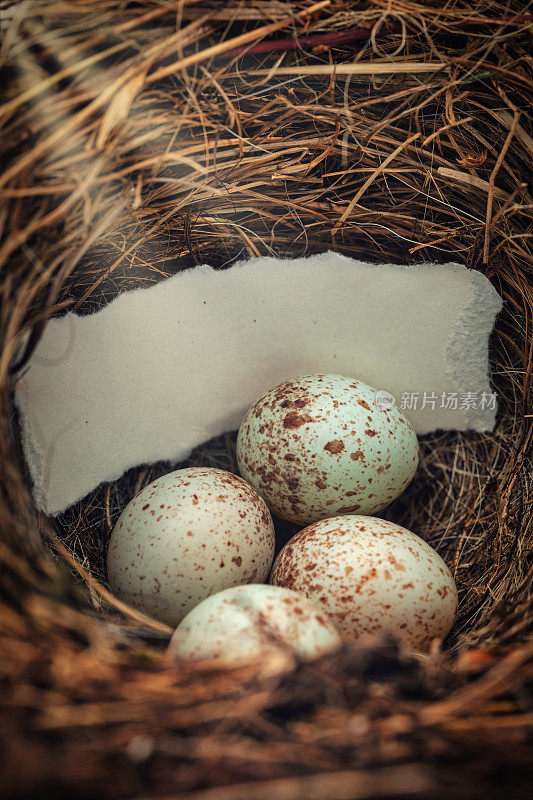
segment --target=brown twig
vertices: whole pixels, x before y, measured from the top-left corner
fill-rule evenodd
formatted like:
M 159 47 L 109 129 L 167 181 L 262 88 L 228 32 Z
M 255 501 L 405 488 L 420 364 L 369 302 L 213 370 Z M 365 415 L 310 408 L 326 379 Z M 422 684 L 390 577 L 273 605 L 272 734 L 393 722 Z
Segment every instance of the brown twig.
M 490 176 L 487 203 L 485 226 L 484 246 L 483 255 L 483 262 L 487 264 L 489 256 L 490 232 L 492 213 L 492 207 L 494 191 L 494 182 L 508 149 L 515 132 L 521 114 L 516 110 L 511 127 Z

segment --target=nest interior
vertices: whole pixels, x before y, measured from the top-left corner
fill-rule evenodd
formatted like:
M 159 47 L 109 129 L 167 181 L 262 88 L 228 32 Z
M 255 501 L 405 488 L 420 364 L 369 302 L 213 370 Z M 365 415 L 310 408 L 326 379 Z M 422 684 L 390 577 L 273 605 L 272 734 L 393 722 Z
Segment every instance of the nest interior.
M 533 17 L 520 1 L 432 4 L 397 0 L 298 2 L 151 2 L 33 0 L 1 4 L 0 177 L 0 600 L 2 788 L 11 797 L 180 797 L 198 800 L 329 799 L 390 796 L 527 797 L 530 789 L 533 654 L 531 557 L 532 285 L 532 72 L 529 52 Z M 312 254 L 328 249 L 376 262 L 457 261 L 487 274 L 505 300 L 491 344 L 492 381 L 500 402 L 496 430 L 487 434 L 439 433 L 421 437 L 421 466 L 410 488 L 383 514 L 421 535 L 440 552 L 452 569 L 460 594 L 460 615 L 446 645 L 420 663 L 400 652 L 392 639 L 350 647 L 309 665 L 277 662 L 237 669 L 167 664 L 163 656 L 168 634 L 118 605 L 105 586 L 105 548 L 117 515 L 132 496 L 171 465 L 142 466 L 103 486 L 54 521 L 36 513 L 20 449 L 12 392 L 49 316 L 66 312 L 91 313 L 121 293 L 204 262 L 223 269 L 243 256 Z M 236 470 L 233 434 L 202 445 L 186 462 Z M 294 530 L 278 523 L 279 544 Z

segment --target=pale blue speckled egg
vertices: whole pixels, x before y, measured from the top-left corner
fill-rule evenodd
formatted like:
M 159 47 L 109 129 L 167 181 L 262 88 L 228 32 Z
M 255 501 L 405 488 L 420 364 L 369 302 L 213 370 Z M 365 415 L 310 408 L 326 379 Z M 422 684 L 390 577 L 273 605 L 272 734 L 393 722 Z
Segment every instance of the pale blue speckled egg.
M 260 494 L 275 514 L 294 523 L 307 524 L 336 515 L 357 514 L 374 514 L 399 496 L 413 478 L 418 465 L 419 451 L 416 433 L 397 406 L 385 409 L 376 404 L 376 390 L 361 381 L 338 375 L 311 375 L 286 381 L 268 392 L 249 409 L 240 427 L 237 445 L 237 457 L 241 474 Z

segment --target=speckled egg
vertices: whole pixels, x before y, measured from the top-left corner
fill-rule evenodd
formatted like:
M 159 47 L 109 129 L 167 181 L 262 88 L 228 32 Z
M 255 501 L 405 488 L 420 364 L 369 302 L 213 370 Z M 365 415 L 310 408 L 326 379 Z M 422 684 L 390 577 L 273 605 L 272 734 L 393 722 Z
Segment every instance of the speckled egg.
M 375 390 L 360 381 L 338 375 L 314 375 L 287 381 L 268 392 L 249 409 L 240 427 L 237 445 L 237 457 L 241 475 L 255 487 L 275 514 L 294 523 L 305 524 L 332 516 L 356 513 L 371 514 L 385 507 L 401 493 L 413 478 L 418 464 L 418 440 L 412 427 L 397 407 L 382 409 L 375 404 Z
M 188 468 L 165 474 L 143 489 L 124 509 L 111 535 L 107 559 L 108 578 L 113 592 L 132 606 L 173 626 L 204 598 L 227 587 L 266 580 L 273 560 L 275 541 L 272 519 L 264 502 L 254 489 L 240 478 L 228 472 L 211 468 Z
M 412 532 L 394 523 L 368 516 L 342 516 L 315 523 L 295 535 L 279 553 L 272 570 L 270 583 L 300 591 L 319 604 L 329 615 L 344 638 L 355 639 L 368 634 L 390 632 L 396 635 L 406 647 L 419 652 L 426 652 L 434 638 L 443 639 L 452 627 L 457 608 L 457 590 L 449 569 L 435 550 Z
M 304 595 L 282 587 L 255 584 L 230 588 L 209 597 L 193 609 L 178 626 L 169 645 L 169 652 L 191 660 L 219 659 L 232 664 L 253 660 L 260 660 L 271 653 L 283 651 L 303 659 L 312 659 L 341 645 L 341 638 L 334 625 L 324 612 Z

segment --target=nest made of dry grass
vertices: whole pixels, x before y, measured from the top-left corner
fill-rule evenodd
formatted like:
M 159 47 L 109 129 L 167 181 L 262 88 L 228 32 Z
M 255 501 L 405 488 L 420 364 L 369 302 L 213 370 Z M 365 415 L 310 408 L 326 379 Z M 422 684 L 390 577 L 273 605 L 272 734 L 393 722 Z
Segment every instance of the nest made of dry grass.
M 7 796 L 191 798 L 195 800 L 330 799 L 373 797 L 527 797 L 530 785 L 532 705 L 531 437 L 532 412 L 532 75 L 529 51 L 533 16 L 522 1 L 434 4 L 395 0 L 300 2 L 151 2 L 32 0 L 1 3 L 0 104 L 0 525 L 1 599 L 0 612 L 1 792 Z M 392 641 L 351 647 L 313 664 L 273 663 L 222 672 L 211 665 L 168 667 L 162 657 L 167 634 L 133 614 L 122 616 L 105 586 L 105 546 L 116 516 L 132 495 L 170 465 L 143 466 L 97 491 L 53 522 L 36 514 L 20 451 L 12 397 L 14 386 L 49 316 L 71 310 L 89 314 L 129 288 L 150 284 L 198 263 L 224 267 L 245 255 L 308 255 L 328 248 L 378 262 L 458 261 L 486 273 L 506 301 L 491 344 L 492 379 L 501 404 L 495 431 L 489 435 L 445 433 L 422 436 L 422 467 L 408 491 L 386 513 L 424 537 L 448 560 L 460 590 L 460 617 L 444 650 L 419 663 L 400 653 Z M 232 435 L 200 447 L 188 461 L 235 469 Z M 292 531 L 279 527 L 280 542 Z

